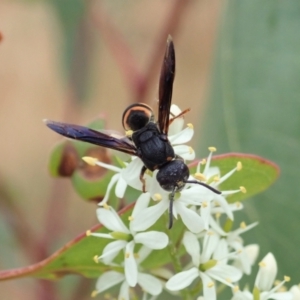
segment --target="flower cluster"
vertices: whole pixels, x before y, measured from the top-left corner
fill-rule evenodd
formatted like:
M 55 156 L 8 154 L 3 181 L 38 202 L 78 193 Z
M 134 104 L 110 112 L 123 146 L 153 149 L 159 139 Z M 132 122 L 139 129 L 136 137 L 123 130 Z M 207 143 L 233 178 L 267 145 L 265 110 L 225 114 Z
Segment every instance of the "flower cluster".
M 87 235 L 112 240 L 104 248 L 101 254 L 94 258 L 96 262 L 100 262 L 106 265 L 108 270 L 101 275 L 97 282 L 93 296 L 103 292 L 116 285 L 121 284 L 118 299 L 126 300 L 134 298 L 134 287 L 140 286 L 143 294 L 142 299 L 155 299 L 162 293 L 164 289 L 185 299 L 197 299 L 212 300 L 217 299 L 217 287 L 222 285 L 229 286 L 232 291 L 232 300 L 262 300 L 271 299 L 294 300 L 299 299 L 299 288 L 295 286 L 290 292 L 281 292 L 284 283 L 290 279 L 286 278 L 273 289 L 271 288 L 277 273 L 276 261 L 270 253 L 262 260 L 252 293 L 247 290 L 241 291 L 237 284 L 244 274 L 250 274 L 259 251 L 259 246 L 255 244 L 245 245 L 240 235 L 254 227 L 257 223 L 248 225 L 241 223 L 239 228 L 234 230 L 223 224 L 232 225 L 234 218 L 234 212 L 242 209 L 243 205 L 237 202 L 230 205 L 227 200 L 228 196 L 237 193 L 246 193 L 246 188 L 241 187 L 230 190 L 220 191 L 220 184 L 242 168 L 240 161 L 228 174 L 221 175 L 219 169 L 211 166 L 212 153 L 217 150 L 213 147 L 209 147 L 210 152 L 206 160 L 199 161 L 195 172 L 190 176 L 189 181 L 197 183 L 187 183 L 183 189 L 175 194 L 172 212 L 174 219 L 180 228 L 181 235 L 175 238 L 170 230 L 158 231 L 152 228 L 170 208 L 170 193 L 164 190 L 156 180 L 157 171 L 150 173 L 146 172 L 144 176 L 147 193 L 143 193 L 143 187 L 139 177 L 143 164 L 140 158 L 134 157 L 120 167 L 105 164 L 93 158 L 87 157 L 83 158 L 87 163 L 100 166 L 111 170 L 116 173 L 112 178 L 108 186 L 106 194 L 97 211 L 98 221 L 109 231 L 105 233 L 87 232 Z M 189 123 L 183 130 L 183 118 L 176 118 L 170 126 L 168 138 L 174 149 L 175 153 L 185 160 L 192 160 L 196 157 L 192 148 L 183 144 L 188 143 L 194 134 L 193 126 Z M 116 197 L 124 198 L 127 186 L 131 186 L 141 192 L 126 225 L 114 209 L 108 205 L 109 196 L 114 186 Z M 173 272 L 166 268 L 157 267 L 154 262 L 152 268 L 147 267 L 143 264 L 154 250 L 162 252 L 173 262 Z M 182 264 L 181 259 L 184 248 L 190 258 L 189 262 Z M 177 106 L 172 105 L 171 112 L 177 116 L 180 112 Z M 122 259 L 115 259 L 120 256 L 122 251 Z M 220 194 L 213 191 L 219 190 Z

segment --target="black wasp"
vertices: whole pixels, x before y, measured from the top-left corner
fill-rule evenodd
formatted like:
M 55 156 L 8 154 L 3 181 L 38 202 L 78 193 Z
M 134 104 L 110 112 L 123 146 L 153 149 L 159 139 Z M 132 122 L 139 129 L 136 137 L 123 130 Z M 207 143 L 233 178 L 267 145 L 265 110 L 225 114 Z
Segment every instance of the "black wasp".
M 177 116 L 170 118 L 170 109 L 172 97 L 173 82 L 175 75 L 175 54 L 174 45 L 170 36 L 167 41 L 166 50 L 161 70 L 159 85 L 159 97 L 158 122 L 155 121 L 152 109 L 147 105 L 142 103 L 132 104 L 124 111 L 122 119 L 123 126 L 126 131 L 128 137 L 119 139 L 104 133 L 95 130 L 80 126 L 46 120 L 46 124 L 49 128 L 62 135 L 70 138 L 117 150 L 134 156 L 138 156 L 144 163 L 140 175 L 140 179 L 143 184 L 143 192 L 145 192 L 145 182 L 143 175 L 148 168 L 151 171 L 158 170 L 156 178 L 161 187 L 165 190 L 170 192 L 169 223 L 169 228 L 171 228 L 173 223 L 173 214 L 172 210 L 175 193 L 181 191 L 184 187 L 186 183 L 193 183 L 202 185 L 220 195 L 220 192 L 201 182 L 194 180 L 188 180 L 189 176 L 189 170 L 182 158 L 175 154 L 173 148 L 168 140 L 168 130 L 169 126 L 172 121 L 186 112 L 186 110 Z

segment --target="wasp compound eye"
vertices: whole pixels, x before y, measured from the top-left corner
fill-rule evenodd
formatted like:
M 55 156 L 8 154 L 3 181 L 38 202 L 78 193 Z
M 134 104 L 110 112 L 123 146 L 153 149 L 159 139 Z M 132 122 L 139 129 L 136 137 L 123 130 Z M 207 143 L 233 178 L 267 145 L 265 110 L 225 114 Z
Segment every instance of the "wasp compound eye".
M 148 105 L 141 103 L 131 104 L 123 113 L 122 122 L 123 126 L 126 131 L 129 130 L 135 131 L 141 129 L 146 126 L 149 122 L 154 121 L 154 115 L 152 110 Z

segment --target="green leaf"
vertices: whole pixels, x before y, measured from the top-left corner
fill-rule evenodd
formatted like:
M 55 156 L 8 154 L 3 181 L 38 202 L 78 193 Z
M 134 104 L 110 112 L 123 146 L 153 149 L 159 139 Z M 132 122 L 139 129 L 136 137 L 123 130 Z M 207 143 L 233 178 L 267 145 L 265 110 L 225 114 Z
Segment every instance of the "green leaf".
M 33 277 L 47 279 L 52 279 L 59 278 L 66 275 L 75 274 L 92 278 L 100 276 L 105 270 L 111 269 L 112 268 L 100 263 L 95 263 L 93 257 L 101 254 L 105 246 L 113 240 L 90 236 L 88 236 L 84 233 L 68 243 L 48 258 L 36 264 L 23 268 L 11 270 L 0 271 L 0 280 L 14 279 L 14 278 L 30 276 Z M 146 268 L 154 269 L 171 261 L 169 252 L 165 249 L 161 250 L 154 250 L 142 264 Z M 176 222 L 170 233 L 174 242 L 178 241 L 182 234 L 183 228 L 182 222 Z M 122 220 L 126 224 L 128 224 L 128 217 L 132 214 L 133 203 L 120 212 Z M 155 230 L 166 231 L 167 220 L 163 217 L 150 229 Z M 96 225 L 90 231 L 97 232 L 108 233 L 107 229 L 100 225 Z M 116 259 L 117 263 L 122 261 L 124 255 L 122 250 Z M 121 271 L 120 266 L 115 268 L 116 269 Z M 179 249 L 180 253 L 183 253 L 182 248 Z
M 220 185 L 221 190 L 230 190 L 237 189 L 241 186 L 245 187 L 247 192 L 245 193 L 238 193 L 228 196 L 227 199 L 229 203 L 233 203 L 237 201 L 241 201 L 265 190 L 273 184 L 278 177 L 279 173 L 279 167 L 272 162 L 257 156 L 249 154 L 234 153 L 230 153 L 214 157 L 210 166 L 215 166 L 219 168 L 222 176 L 235 168 L 238 162 L 242 162 L 242 169 L 236 172 Z
M 295 279 L 295 283 L 299 282 L 299 270 L 296 265 L 299 260 L 300 237 L 298 233 L 300 209 L 299 201 L 300 195 L 299 175 L 300 157 L 300 103 L 299 99 L 300 91 L 299 77 L 300 71 L 300 41 L 299 37 L 300 23 L 300 2 L 296 0 L 280 1 L 267 0 L 237 1 L 229 0 L 221 30 L 214 70 L 208 111 L 203 115 L 207 116 L 203 121 L 201 147 L 205 145 L 213 145 L 223 152 L 239 151 L 257 154 L 269 158 L 280 166 L 281 176 L 277 183 L 265 193 L 247 202 L 244 212 L 238 220 L 244 220 L 248 222 L 259 221 L 260 226 L 247 234 L 246 243 L 258 243 L 260 247 L 261 258 L 269 251 L 273 252 L 278 262 L 279 273 L 278 278 L 286 274 Z

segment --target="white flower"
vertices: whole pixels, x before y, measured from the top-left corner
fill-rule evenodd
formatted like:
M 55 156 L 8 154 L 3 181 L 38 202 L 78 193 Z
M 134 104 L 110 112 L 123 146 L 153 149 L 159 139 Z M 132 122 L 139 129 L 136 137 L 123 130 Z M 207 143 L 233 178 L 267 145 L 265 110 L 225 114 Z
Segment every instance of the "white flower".
M 217 251 L 218 237 L 213 234 L 207 233 L 204 238 L 202 251 L 200 251 L 200 246 L 196 236 L 190 232 L 186 232 L 183 239 L 183 243 L 187 251 L 191 256 L 194 267 L 186 271 L 182 271 L 170 278 L 166 284 L 166 288 L 172 291 L 182 290 L 191 284 L 197 277 L 201 278 L 203 285 L 203 296 L 205 300 L 216 300 L 216 289 L 214 280 L 219 281 L 229 286 L 233 287 L 232 282 L 238 281 L 242 275 L 241 271 L 232 266 L 228 265 L 219 258 L 223 254 Z M 222 253 L 226 255 L 228 253 Z
M 143 163 L 138 157 L 134 157 L 130 163 L 124 163 L 124 168 L 115 167 L 117 166 L 107 164 L 97 160 L 97 159 L 90 157 L 83 157 L 83 160 L 87 163 L 91 165 L 97 165 L 112 171 L 117 172 L 112 177 L 107 187 L 105 196 L 99 205 L 105 205 L 109 198 L 110 192 L 113 186 L 116 185 L 115 189 L 115 193 L 118 198 L 123 198 L 128 185 L 138 190 L 142 191 L 142 183 L 139 178 Z M 147 182 L 150 182 L 153 178 L 146 174 L 144 174 L 144 178 L 146 182 L 146 185 L 151 184 Z
M 204 223 L 202 218 L 193 208 L 194 205 L 201 205 L 204 199 L 212 199 L 215 194 L 207 188 L 200 185 L 192 184 L 187 188 L 183 189 L 181 192 L 176 194 L 173 203 L 173 216 L 177 219 L 179 214 L 185 226 L 192 232 L 199 233 L 205 229 Z M 163 190 L 159 185 L 157 181 L 153 181 L 150 193 L 155 200 L 160 202 L 143 210 L 134 218 L 131 224 L 133 229 L 137 231 L 141 231 L 153 225 L 163 214 L 163 213 L 169 209 L 170 202 L 169 197 L 169 193 Z
M 169 135 L 173 135 L 181 131 L 184 125 L 184 115 L 177 117 L 178 116 L 182 113 L 181 109 L 177 106 L 178 105 L 172 104 L 170 109 L 170 113 L 169 120 L 170 120 L 175 117 L 176 117 L 169 126 L 168 133 Z
M 173 147 L 175 154 L 176 154 L 181 157 L 185 160 L 193 160 L 195 157 L 195 153 L 193 149 L 189 146 L 185 145 L 181 145 L 190 141 L 193 136 L 194 132 L 192 124 L 188 124 L 186 128 L 179 132 L 173 135 L 169 135 L 168 138 L 170 142 Z
M 248 231 L 254 227 L 259 223 L 255 222 L 247 226 L 244 222 L 241 223 L 239 228 L 235 230 L 229 232 L 225 232 L 217 222 L 211 217 L 210 221 L 210 225 L 212 229 L 224 239 L 226 246 L 229 250 L 236 250 L 236 256 L 234 257 L 235 261 L 234 265 L 240 269 L 246 274 L 249 275 L 251 272 L 251 267 L 254 263 L 258 255 L 259 246 L 255 244 L 247 246 L 243 246 L 243 239 L 239 236 L 243 233 Z
M 116 240 L 105 246 L 102 254 L 95 259 L 101 260 L 106 264 L 110 264 L 121 250 L 124 250 L 124 263 L 125 275 L 128 285 L 134 287 L 137 282 L 138 270 L 137 263 L 134 257 L 134 250 L 135 244 L 141 244 L 151 249 L 162 249 L 166 247 L 168 243 L 168 238 L 166 234 L 158 231 L 153 231 L 137 233 L 131 229 L 127 228 L 117 213 L 110 207 L 106 208 L 97 208 L 97 216 L 99 220 L 105 227 L 112 232 L 107 234 L 103 233 L 88 233 L 91 235 L 103 238 L 114 239 Z M 142 209 L 145 202 L 146 194 L 141 194 L 139 204 L 134 209 L 132 216 L 134 219 L 135 214 L 139 212 L 139 209 Z
M 255 282 L 255 286 L 258 290 L 262 291 L 266 291 L 270 290 L 275 280 L 277 273 L 277 264 L 274 256 L 272 253 L 268 253 L 259 264 L 259 269 Z
M 292 300 L 300 300 L 300 285 L 293 285 L 290 289 L 289 291 L 291 292 L 293 296 Z
M 199 162 L 197 166 L 196 172 L 193 177 L 207 184 L 216 189 L 220 186 L 219 185 L 231 176 L 237 171 L 242 170 L 242 165 L 239 161 L 236 167 L 226 174 L 220 177 L 220 172 L 219 168 L 210 166 L 212 155 L 217 149 L 213 147 L 209 147 L 210 152 L 208 158 Z M 207 199 L 204 206 L 203 204 L 200 209 L 200 213 L 204 220 L 205 224 L 205 228 L 208 229 L 209 220 L 212 213 L 216 213 L 219 209 L 219 213 L 226 213 L 229 219 L 233 220 L 232 206 L 230 206 L 225 198 L 227 196 L 235 193 L 242 192 L 246 192 L 246 189 L 243 187 L 238 188 L 240 189 L 226 191 L 222 191 L 222 195 L 215 194 L 215 197 L 209 201 Z M 201 165 L 205 165 L 203 172 L 201 174 Z
M 290 292 L 279 292 L 280 288 L 284 285 L 284 283 L 290 280 L 289 277 L 285 276 L 284 280 L 277 285 L 273 289 L 272 287 L 277 274 L 277 264 L 275 258 L 272 253 L 268 253 L 259 264 L 260 267 L 255 281 L 255 286 L 252 294 L 248 291 L 239 291 L 238 289 L 234 289 L 234 295 L 231 300 L 257 300 L 255 299 L 264 300 L 272 299 L 281 300 L 292 300 L 294 295 Z
M 91 296 L 95 296 L 100 293 L 118 284 L 122 283 L 120 289 L 118 300 L 130 300 L 130 287 L 124 274 L 116 271 L 107 271 L 99 277 L 96 283 L 96 289 Z M 137 277 L 137 284 L 146 292 L 151 295 L 155 296 L 159 295 L 162 291 L 162 285 L 160 281 L 155 277 L 149 274 L 138 272 Z

